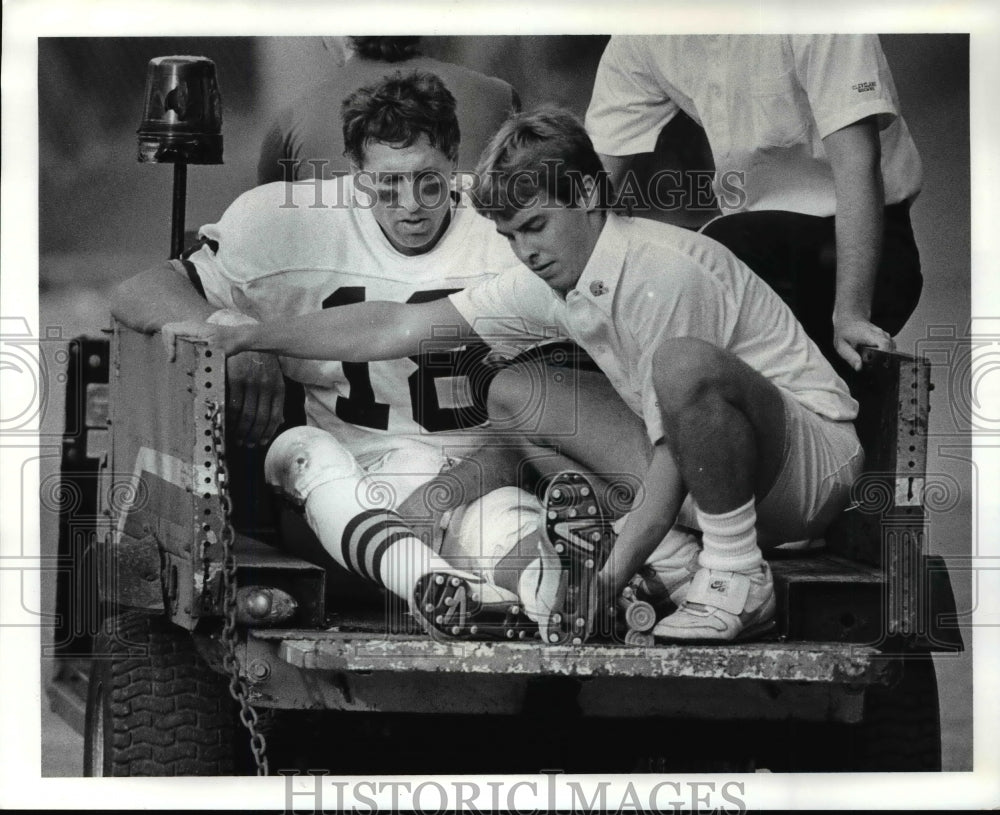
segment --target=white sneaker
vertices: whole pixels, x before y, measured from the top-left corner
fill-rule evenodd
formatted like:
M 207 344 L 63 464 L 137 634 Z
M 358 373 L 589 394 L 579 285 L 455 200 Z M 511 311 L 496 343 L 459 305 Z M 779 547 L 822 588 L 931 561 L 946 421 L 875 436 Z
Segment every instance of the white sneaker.
M 731 641 L 748 639 L 767 632 L 775 627 L 776 605 L 772 574 L 767 562 L 747 572 L 731 572 L 702 568 L 695 575 L 688 590 L 685 602 L 678 610 L 657 623 L 652 632 L 656 640 L 675 641 Z

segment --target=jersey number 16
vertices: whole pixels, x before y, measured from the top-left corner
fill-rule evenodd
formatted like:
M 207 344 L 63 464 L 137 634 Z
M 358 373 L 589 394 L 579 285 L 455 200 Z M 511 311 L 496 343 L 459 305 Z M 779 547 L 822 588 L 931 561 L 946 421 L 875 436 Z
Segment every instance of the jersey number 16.
M 490 349 L 484 343 L 472 343 L 459 350 L 431 351 L 409 358 L 418 367 L 408 378 L 413 419 L 431 433 L 479 426 L 486 420 L 486 396 L 492 371 L 481 362 Z M 344 362 L 341 367 L 350 386 L 350 396 L 338 396 L 335 409 L 336 415 L 345 422 L 381 430 L 388 430 L 390 405 L 376 400 L 370 376 L 369 363 Z M 436 379 L 466 377 L 472 404 L 460 407 L 441 407 L 436 384 Z M 361 286 L 340 287 L 323 301 L 321 307 L 326 308 L 365 302 L 365 288 Z M 406 302 L 416 304 L 440 299 L 460 289 L 438 289 L 414 293 Z

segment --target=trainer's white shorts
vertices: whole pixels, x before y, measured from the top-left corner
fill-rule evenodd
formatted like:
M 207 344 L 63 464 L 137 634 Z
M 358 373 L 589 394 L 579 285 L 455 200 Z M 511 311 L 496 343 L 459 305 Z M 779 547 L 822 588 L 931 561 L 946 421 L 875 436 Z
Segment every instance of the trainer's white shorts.
M 852 422 L 830 420 L 806 408 L 787 392 L 781 391 L 785 407 L 785 433 L 783 461 L 775 482 L 767 494 L 756 506 L 758 534 L 764 544 L 821 537 L 829 525 L 848 505 L 852 486 L 864 467 L 864 454 Z
M 852 422 L 830 420 L 806 408 L 787 392 L 779 389 L 784 402 L 785 424 L 783 460 L 774 484 L 763 499 L 756 503 L 758 545 L 769 547 L 792 541 L 805 541 L 822 537 L 829 524 L 848 506 L 851 488 L 864 467 L 864 453 Z M 695 501 L 689 493 L 682 505 L 676 524 L 698 530 Z

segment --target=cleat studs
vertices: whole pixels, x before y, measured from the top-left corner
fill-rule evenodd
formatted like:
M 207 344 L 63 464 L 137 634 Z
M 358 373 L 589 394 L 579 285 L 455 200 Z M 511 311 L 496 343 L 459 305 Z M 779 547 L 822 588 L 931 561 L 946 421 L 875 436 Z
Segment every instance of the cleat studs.
M 622 592 L 622 596 L 626 599 L 632 599 L 634 596 L 634 591 L 631 586 L 626 586 Z
M 512 629 L 508 629 L 505 633 L 505 636 L 509 639 L 513 639 L 514 635 L 514 631 Z
M 445 582 L 445 578 L 444 576 L 439 574 L 435 576 L 435 583 L 438 585 L 443 585 Z
M 575 622 L 575 627 L 578 628 L 583 628 L 585 624 L 585 622 L 584 618 L 577 618 Z
M 479 629 L 477 628 L 479 627 L 474 625 L 469 627 L 469 633 L 470 635 L 474 635 L 478 634 Z
M 554 547 L 556 553 L 558 554 L 562 554 L 565 550 L 565 546 L 561 543 L 557 543 Z
M 518 615 L 520 612 L 520 607 L 517 605 L 512 605 L 509 609 L 509 613 L 512 615 Z
M 582 638 L 578 637 L 574 637 L 572 641 L 573 646 L 574 645 L 582 645 L 583 643 Z
M 472 593 L 470 598 L 473 603 L 478 602 L 479 598 L 479 594 L 477 593 Z
M 434 605 L 431 603 L 427 603 L 424 607 L 425 612 L 429 614 L 433 612 L 434 610 Z
M 557 643 L 559 640 L 559 635 L 554 632 L 549 635 L 549 642 L 552 643 Z
M 449 596 L 442 599 L 445 606 L 450 606 L 454 604 L 454 598 Z
M 461 629 L 460 626 L 452 626 L 451 631 L 452 635 L 457 636 L 461 633 Z
M 578 516 L 578 511 L 575 509 L 570 509 L 568 514 L 570 518 L 574 518 Z
M 528 632 L 521 630 L 518 634 L 518 639 L 523 640 L 527 638 L 528 634 Z
M 452 577 L 450 581 L 450 585 L 454 587 L 457 587 L 461 585 L 461 580 L 457 577 Z
M 590 505 L 587 510 L 588 514 L 592 516 L 597 514 L 598 511 L 596 506 L 594 505 Z
M 549 519 L 553 520 L 557 518 L 557 512 L 553 511 L 550 510 L 547 514 Z
M 598 543 L 601 539 L 600 533 L 595 531 L 595 532 L 591 533 L 590 538 L 591 542 Z
M 581 496 L 586 497 L 590 495 L 590 489 L 587 487 L 582 487 L 580 491 Z
M 561 490 L 557 489 L 551 493 L 551 497 L 558 500 L 562 497 L 562 493 Z
M 435 623 L 439 625 L 443 625 L 444 621 L 444 616 L 442 615 L 437 615 L 435 618 Z
M 551 625 L 559 625 L 562 621 L 561 614 L 556 613 L 552 615 L 551 620 Z
M 595 566 L 595 561 L 592 559 L 588 558 L 585 562 L 585 568 L 589 569 L 593 569 Z

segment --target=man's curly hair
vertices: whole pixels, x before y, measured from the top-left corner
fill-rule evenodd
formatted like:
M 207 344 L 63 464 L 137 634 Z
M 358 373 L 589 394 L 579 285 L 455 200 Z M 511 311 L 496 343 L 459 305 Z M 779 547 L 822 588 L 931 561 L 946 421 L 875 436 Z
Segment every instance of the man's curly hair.
M 376 142 L 402 148 L 411 146 L 424 134 L 430 143 L 452 160 L 457 160 L 460 141 L 455 99 L 439 77 L 431 73 L 417 71 L 404 75 L 400 71 L 384 78 L 379 83 L 358 89 L 345 99 L 342 105 L 343 134 L 345 147 L 344 154 L 351 162 L 360 167 L 364 165 L 364 149 L 369 143 Z

